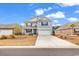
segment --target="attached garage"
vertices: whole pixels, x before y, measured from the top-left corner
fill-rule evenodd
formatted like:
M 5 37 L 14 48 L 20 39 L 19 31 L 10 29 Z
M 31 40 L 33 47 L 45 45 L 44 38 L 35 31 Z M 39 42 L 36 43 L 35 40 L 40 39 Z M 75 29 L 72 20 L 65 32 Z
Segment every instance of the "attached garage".
M 52 33 L 52 32 L 51 28 L 40 28 L 42 29 L 38 29 L 38 35 L 51 35 Z
M 49 31 L 38 31 L 38 35 L 51 35 L 51 32 Z
M 0 29 L 0 35 L 12 35 L 13 33 L 13 29 Z
M 14 31 L 14 28 L 12 26 L 8 25 L 0 25 L 0 35 L 13 35 Z

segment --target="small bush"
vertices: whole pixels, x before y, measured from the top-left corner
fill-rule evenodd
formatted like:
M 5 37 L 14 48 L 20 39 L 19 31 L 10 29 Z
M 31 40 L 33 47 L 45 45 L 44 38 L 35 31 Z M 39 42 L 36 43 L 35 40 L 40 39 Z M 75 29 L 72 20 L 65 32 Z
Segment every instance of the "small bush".
M 0 38 L 1 39 L 6 39 L 8 38 L 4 35 L 3 34 Z
M 6 37 L 9 39 L 14 39 L 16 37 L 14 35 L 10 35 Z
M 15 35 L 22 35 L 22 33 L 15 33 Z

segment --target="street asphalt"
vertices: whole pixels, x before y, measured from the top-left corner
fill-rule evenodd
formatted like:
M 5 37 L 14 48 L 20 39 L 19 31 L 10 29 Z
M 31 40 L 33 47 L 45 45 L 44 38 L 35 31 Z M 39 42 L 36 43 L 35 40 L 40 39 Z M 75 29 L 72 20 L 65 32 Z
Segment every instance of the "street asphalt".
M 71 48 L 67 49 L 69 48 L 0 48 L 0 56 L 79 56 L 79 49 Z

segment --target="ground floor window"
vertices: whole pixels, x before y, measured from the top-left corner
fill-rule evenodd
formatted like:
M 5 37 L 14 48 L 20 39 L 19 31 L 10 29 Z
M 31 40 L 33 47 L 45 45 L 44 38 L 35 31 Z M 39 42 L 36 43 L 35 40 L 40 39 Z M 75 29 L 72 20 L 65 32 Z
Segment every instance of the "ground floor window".
M 32 32 L 32 29 L 26 29 L 26 32 Z
M 26 29 L 26 33 L 28 34 L 32 34 L 36 35 L 37 33 L 37 29 Z
M 37 29 L 33 29 L 35 35 L 36 33 L 37 35 Z

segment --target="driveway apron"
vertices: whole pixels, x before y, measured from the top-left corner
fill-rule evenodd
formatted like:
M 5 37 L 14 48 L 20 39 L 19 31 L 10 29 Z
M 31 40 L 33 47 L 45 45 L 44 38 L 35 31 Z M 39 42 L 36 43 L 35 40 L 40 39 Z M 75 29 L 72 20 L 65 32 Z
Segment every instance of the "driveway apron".
M 65 40 L 58 38 L 54 36 L 48 35 L 39 35 L 38 37 L 35 45 L 37 46 L 35 47 L 42 48 L 78 48 L 79 46 L 77 46 L 77 45 Z

